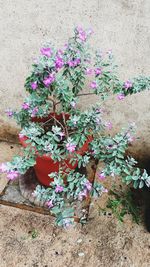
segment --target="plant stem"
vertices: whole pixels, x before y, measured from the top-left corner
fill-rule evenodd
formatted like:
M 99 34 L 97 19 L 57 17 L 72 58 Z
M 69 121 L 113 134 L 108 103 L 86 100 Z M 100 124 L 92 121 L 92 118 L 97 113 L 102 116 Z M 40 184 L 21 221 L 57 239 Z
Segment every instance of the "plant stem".
M 68 139 L 69 136 L 68 131 L 66 123 L 65 115 L 64 112 L 62 112 L 63 120 L 65 128 L 65 132 Z

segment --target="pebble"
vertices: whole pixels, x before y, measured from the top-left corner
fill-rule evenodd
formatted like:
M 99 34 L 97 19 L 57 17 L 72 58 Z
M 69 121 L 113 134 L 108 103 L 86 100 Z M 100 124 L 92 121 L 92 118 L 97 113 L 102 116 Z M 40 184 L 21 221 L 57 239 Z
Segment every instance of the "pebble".
M 83 252 L 79 252 L 78 255 L 79 257 L 83 257 L 85 254 Z
M 77 243 L 81 243 L 83 240 L 82 239 L 78 239 L 77 242 Z

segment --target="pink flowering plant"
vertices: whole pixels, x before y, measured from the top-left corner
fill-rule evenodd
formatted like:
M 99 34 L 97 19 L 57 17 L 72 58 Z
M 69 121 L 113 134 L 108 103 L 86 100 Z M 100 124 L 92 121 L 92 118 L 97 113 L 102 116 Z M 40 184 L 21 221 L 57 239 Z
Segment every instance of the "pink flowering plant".
M 78 108 L 79 98 L 88 95 L 99 95 L 101 100 L 105 100 L 109 96 L 113 94 L 117 95 L 118 100 L 122 100 L 128 95 L 134 94 L 150 87 L 150 78 L 144 77 L 139 77 L 131 80 L 121 81 L 118 77 L 117 70 L 111 50 L 104 54 L 99 51 L 95 52 L 94 59 L 89 50 L 88 40 L 92 33 L 91 30 L 84 30 L 80 27 L 75 27 L 74 35 L 62 49 L 55 49 L 49 42 L 40 49 L 40 56 L 34 61 L 31 73 L 27 78 L 25 84 L 25 88 L 27 92 L 27 96 L 22 103 L 20 111 L 7 110 L 6 112 L 9 117 L 14 117 L 19 125 L 21 126 L 20 137 L 25 137 L 27 146 L 22 149 L 22 154 L 13 158 L 11 162 L 2 163 L 0 167 L 1 172 L 5 172 L 10 180 L 16 179 L 20 174 L 24 174 L 28 169 L 36 164 L 36 159 L 37 155 L 46 155 L 51 157 L 55 162 L 59 162 L 59 171 L 49 174 L 53 181 L 48 188 L 38 185 L 34 194 L 45 202 L 50 211 L 56 215 L 56 220 L 57 224 L 67 226 L 74 221 L 74 210 L 75 202 L 84 200 L 88 196 L 97 197 L 108 190 L 102 186 L 101 182 L 108 176 L 120 176 L 126 184 L 132 183 L 135 188 L 141 188 L 145 185 L 150 186 L 150 178 L 145 170 L 143 171 L 136 167 L 136 161 L 126 153 L 129 145 L 133 140 L 134 128 L 132 124 L 115 135 L 110 134 L 112 127 L 112 123 L 104 121 L 103 117 L 102 106 L 98 103 L 84 111 Z M 103 169 L 98 172 L 99 182 L 91 183 L 86 175 L 81 173 L 77 170 L 85 166 L 89 163 L 91 158 L 103 162 Z M 78 153 L 87 140 L 92 137 L 89 148 L 84 154 Z M 66 170 L 66 160 L 70 158 L 70 164 L 74 164 L 78 163 L 78 169 L 71 170 L 68 165 Z M 86 80 L 90 80 L 88 92 L 83 91 Z M 63 115 L 60 121 L 55 114 Z M 51 119 L 47 118 L 51 113 Z

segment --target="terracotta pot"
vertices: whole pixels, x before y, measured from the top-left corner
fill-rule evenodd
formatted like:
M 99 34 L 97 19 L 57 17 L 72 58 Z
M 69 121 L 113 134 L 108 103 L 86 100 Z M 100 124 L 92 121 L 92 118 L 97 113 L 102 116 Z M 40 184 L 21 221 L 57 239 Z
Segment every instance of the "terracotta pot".
M 45 186 L 50 186 L 48 185 L 54 180 L 47 175 L 53 172 L 58 172 L 59 170 L 59 166 L 60 162 L 54 162 L 52 158 L 49 156 L 45 155 L 39 156 L 37 154 L 36 163 L 34 169 L 38 180 L 41 184 Z M 74 152 L 77 154 L 83 155 L 88 149 L 89 144 L 92 140 L 93 139 L 92 136 L 89 136 L 89 137 L 82 147 L 77 151 Z M 54 113 L 52 113 L 46 118 L 37 118 L 33 119 L 33 121 L 38 122 L 45 122 L 53 116 L 54 116 Z M 72 170 L 76 168 L 78 164 L 78 162 L 77 162 L 73 165 L 68 163 L 70 159 L 67 160 L 65 160 L 66 165 L 66 169 L 67 169 L 67 165 Z M 20 142 L 24 148 L 25 147 L 29 145 L 25 142 L 27 139 L 27 137 L 23 136 L 25 137 L 19 137 Z M 58 120 L 62 119 L 62 114 L 55 114 L 56 119 Z M 69 120 L 69 114 L 65 114 L 66 121 L 68 118 Z M 70 154 L 73 155 L 73 153 Z

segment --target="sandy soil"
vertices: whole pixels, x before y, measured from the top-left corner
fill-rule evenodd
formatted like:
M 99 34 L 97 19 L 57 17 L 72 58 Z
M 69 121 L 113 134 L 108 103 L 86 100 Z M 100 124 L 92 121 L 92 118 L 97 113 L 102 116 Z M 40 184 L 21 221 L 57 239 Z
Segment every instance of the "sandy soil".
M 112 267 L 150 267 L 150 235 L 145 230 L 143 225 L 132 224 L 130 216 L 126 216 L 125 223 L 121 224 L 111 215 L 98 215 L 97 204 L 91 209 L 89 222 L 83 228 L 78 224 L 73 228 L 67 230 L 54 227 L 54 221 L 52 217 L 1 205 L 0 208 L 0 267 L 21 267 L 25 266 L 30 267 Z M 6 144 L 1 144 L 1 162 L 10 158 L 10 147 Z M 104 195 L 102 201 L 106 201 L 106 195 Z M 18 152 L 18 147 L 13 150 Z M 97 203 L 102 203 L 99 199 Z
M 111 216 L 109 217 L 103 215 L 94 218 L 83 228 L 79 225 L 76 226 L 67 230 L 59 229 L 54 226 L 52 217 L 41 215 L 4 206 L 0 206 L 0 211 L 1 216 L 0 225 L 0 240 L 1 267 L 21 267 L 25 266 L 30 267 L 75 267 L 80 266 L 85 267 L 99 267 L 104 266 L 122 267 L 146 267 L 150 266 L 150 235 L 144 230 L 143 226 L 132 225 L 131 221 L 127 219 L 125 224 L 121 225 Z M 34 230 L 36 233 L 36 238 L 32 237 Z

